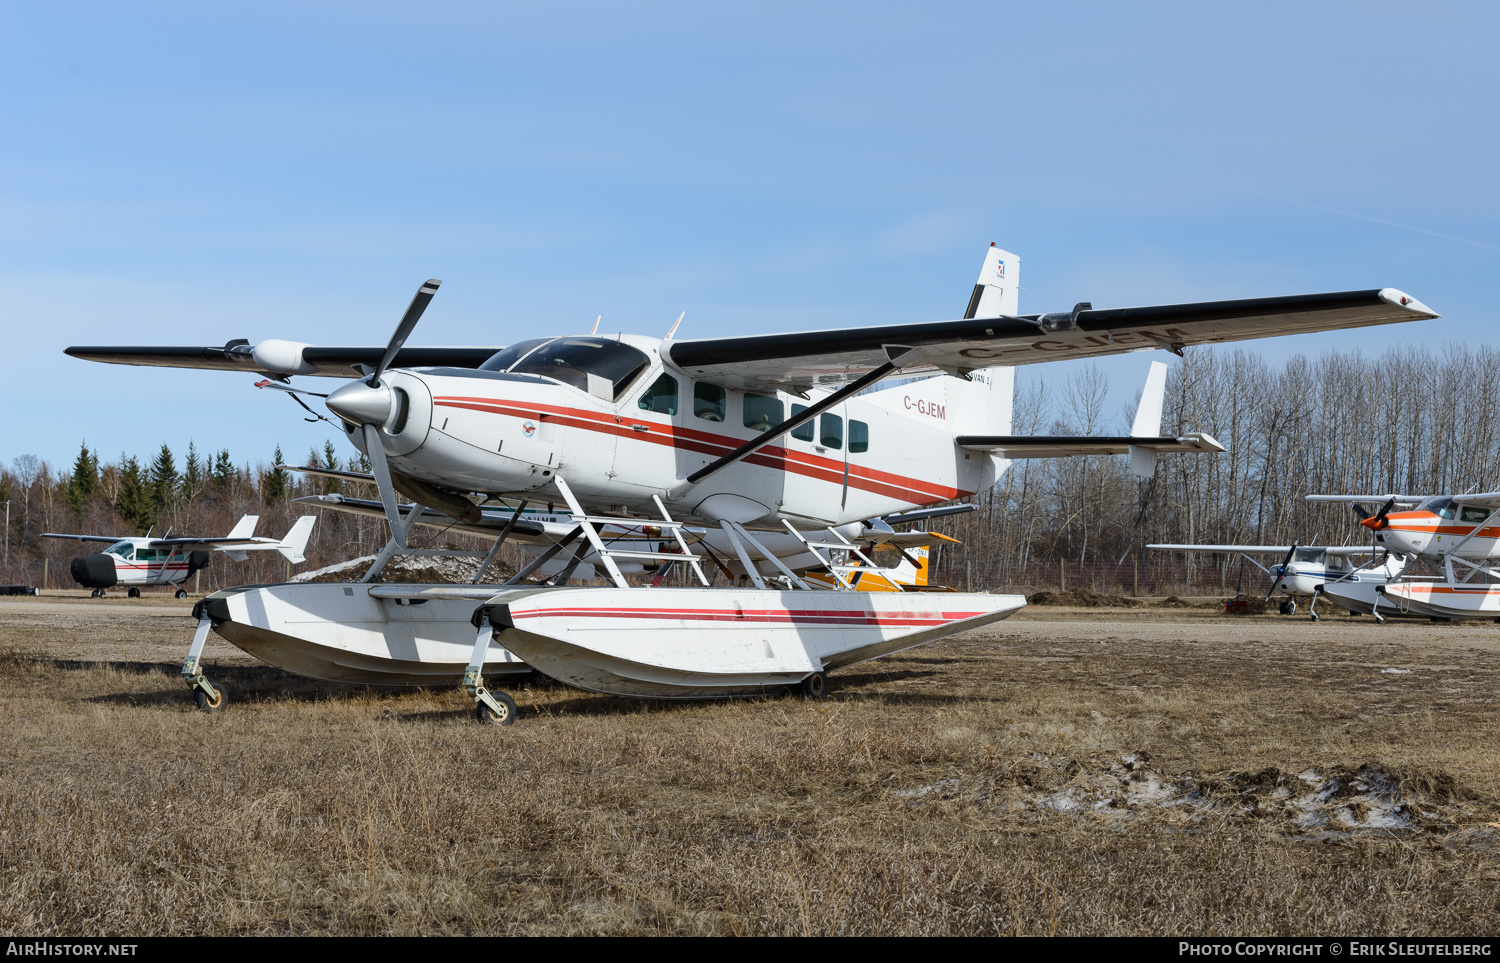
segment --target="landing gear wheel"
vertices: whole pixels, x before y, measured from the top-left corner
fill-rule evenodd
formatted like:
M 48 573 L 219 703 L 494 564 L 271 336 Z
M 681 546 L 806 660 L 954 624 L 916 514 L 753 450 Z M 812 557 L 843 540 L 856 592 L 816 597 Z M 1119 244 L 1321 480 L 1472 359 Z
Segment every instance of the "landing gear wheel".
M 1320 618 L 1316 612 L 1310 612 L 1310 617 L 1311 621 L 1315 622 L 1319 621 L 1319 617 Z
M 203 689 L 195 688 L 193 694 L 195 705 L 200 711 L 211 712 L 218 710 L 224 705 L 225 697 L 223 688 L 216 688 L 215 693 L 216 697 L 211 699 Z
M 1289 615 L 1293 614 L 1294 610 L 1290 601 L 1283 601 L 1279 606 L 1279 612 L 1283 615 Z
M 812 700 L 822 699 L 826 695 L 828 686 L 826 672 L 816 672 L 802 680 L 800 687 L 800 692 L 804 698 Z
M 96 588 L 91 591 L 90 596 L 92 598 L 97 598 L 101 597 L 103 593 L 102 589 Z
M 139 588 L 132 587 L 128 589 L 127 596 L 130 598 L 136 598 L 140 597 L 140 592 Z
M 175 593 L 175 599 L 183 599 L 187 598 L 188 594 L 185 589 L 179 588 Z
M 476 702 L 475 713 L 476 720 L 482 724 L 489 725 L 511 725 L 515 720 L 517 712 L 516 706 L 512 698 L 506 693 L 492 690 L 487 693 L 501 707 L 498 714 L 493 707 L 483 701 Z

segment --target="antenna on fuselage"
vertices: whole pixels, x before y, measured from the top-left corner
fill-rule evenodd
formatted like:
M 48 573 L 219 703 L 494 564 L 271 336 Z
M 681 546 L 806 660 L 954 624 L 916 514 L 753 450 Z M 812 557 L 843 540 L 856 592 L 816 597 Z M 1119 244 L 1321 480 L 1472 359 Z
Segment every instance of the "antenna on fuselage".
M 671 340 L 674 336 L 677 329 L 685 316 L 685 311 L 679 315 L 678 319 L 674 322 L 663 340 Z
M 599 327 L 602 320 L 602 315 L 596 316 L 596 320 L 590 332 L 591 336 L 597 333 Z

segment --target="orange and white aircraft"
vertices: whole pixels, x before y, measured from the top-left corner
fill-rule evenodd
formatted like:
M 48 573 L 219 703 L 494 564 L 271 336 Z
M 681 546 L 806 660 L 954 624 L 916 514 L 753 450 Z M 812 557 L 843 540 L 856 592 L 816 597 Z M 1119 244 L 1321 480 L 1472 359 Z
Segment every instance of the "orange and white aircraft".
M 1374 496 L 1332 495 L 1307 495 L 1308 500 L 1382 504 L 1375 514 L 1367 514 L 1359 523 L 1373 532 L 1373 542 L 1392 553 L 1422 560 L 1441 574 L 1435 577 L 1408 576 L 1377 588 L 1380 595 L 1398 612 L 1447 619 L 1500 617 L 1500 569 L 1489 562 L 1500 557 L 1500 492 L 1484 492 L 1449 495 L 1417 495 L 1389 494 Z
M 77 583 L 92 590 L 91 597 L 103 597 L 108 589 L 118 585 L 126 585 L 128 598 L 140 597 L 140 586 L 179 585 L 196 572 L 207 566 L 212 551 L 222 551 L 235 561 L 246 561 L 249 552 L 275 550 L 294 563 L 300 563 L 315 520 L 314 515 L 302 516 L 282 540 L 253 536 L 260 516 L 245 514 L 225 537 L 186 537 L 114 536 L 43 533 L 41 537 L 86 542 L 106 542 L 110 545 L 102 552 L 73 558 L 69 572 Z M 178 599 L 187 597 L 186 589 L 179 588 L 175 594 Z
M 1017 258 L 992 247 L 965 318 L 783 334 L 677 339 L 675 323 L 665 337 L 570 335 L 530 339 L 507 347 L 405 348 L 405 343 L 440 284 L 423 283 L 386 346 L 324 347 L 283 340 L 233 340 L 220 347 L 72 347 L 69 355 L 93 361 L 240 371 L 283 381 L 299 375 L 347 379 L 324 401 L 350 443 L 369 457 L 392 534 L 386 554 L 411 553 L 405 537 L 422 513 L 400 509 L 397 493 L 461 522 L 482 516 L 473 496 L 564 502 L 614 587 L 311 585 L 247 587 L 207 598 L 184 671 L 198 696 L 214 704 L 195 662 L 209 631 L 273 660 L 294 651 L 304 672 L 390 671 L 392 679 L 434 681 L 468 612 L 479 626 L 463 676 L 481 720 L 513 719 L 514 704 L 479 681 L 491 663 L 526 664 L 584 689 L 651 698 L 707 698 L 758 694 L 788 684 L 821 696 L 829 671 L 1003 619 L 1025 604 L 1022 597 L 961 593 L 814 591 L 769 549 L 760 552 L 785 582 L 770 584 L 749 558 L 766 532 L 790 536 L 820 558 L 837 548 L 820 531 L 971 495 L 992 485 L 1014 457 L 1131 452 L 1133 468 L 1146 471 L 1161 451 L 1222 451 L 1205 435 L 1068 439 L 1011 434 L 1013 366 L 1433 318 L 1436 312 L 1396 289 L 1098 310 L 1084 301 L 1063 312 L 1020 315 L 1016 304 Z M 691 558 L 704 588 L 631 588 L 617 562 L 641 558 L 606 548 L 597 526 L 645 519 L 674 535 L 677 561 L 691 554 L 679 535 L 687 523 L 718 527 L 743 563 L 753 588 L 711 589 Z M 866 393 L 883 380 L 932 376 Z M 402 601 L 423 605 L 416 611 L 381 608 Z

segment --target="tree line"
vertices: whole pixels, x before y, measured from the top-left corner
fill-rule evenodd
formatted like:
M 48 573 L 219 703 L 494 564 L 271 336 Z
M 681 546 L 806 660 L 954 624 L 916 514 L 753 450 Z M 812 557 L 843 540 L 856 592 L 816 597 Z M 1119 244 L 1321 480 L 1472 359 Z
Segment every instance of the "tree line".
M 939 520 L 931 527 L 963 541 L 936 552 L 933 577 L 954 586 L 1025 591 L 1056 586 L 1153 591 L 1235 588 L 1241 570 L 1209 555 L 1175 556 L 1143 550 L 1148 542 L 1355 544 L 1368 537 L 1346 505 L 1305 502 L 1306 493 L 1435 493 L 1500 488 L 1500 350 L 1484 345 L 1449 344 L 1439 350 L 1402 346 L 1371 358 L 1354 349 L 1270 364 L 1251 348 L 1228 351 L 1187 350 L 1169 368 L 1162 432 L 1207 431 L 1229 449 L 1224 455 L 1164 455 L 1152 480 L 1135 480 L 1124 456 L 1015 461 L 994 487 L 971 498 L 978 511 Z M 180 459 L 165 445 L 146 462 L 125 453 L 106 463 L 85 441 L 71 467 L 59 470 L 28 454 L 0 468 L 0 502 L 9 503 L 0 581 L 67 586 L 67 560 L 81 553 L 78 544 L 38 538 L 40 532 L 224 535 L 243 513 L 260 514 L 259 535 L 281 536 L 300 513 L 318 516 L 303 568 L 319 567 L 377 551 L 387 537 L 384 522 L 296 506 L 295 496 L 336 491 L 375 498 L 370 486 L 285 471 L 279 446 L 268 464 L 236 464 L 227 449 L 200 453 L 192 443 Z M 1096 365 L 1071 365 L 1058 378 L 1025 378 L 1014 403 L 1014 434 L 1123 434 L 1133 411 L 1105 411 L 1109 385 Z M 283 579 L 288 566 L 276 553 L 255 553 L 245 564 L 216 559 L 205 576 L 215 586 Z M 341 461 L 332 440 L 309 452 L 304 464 L 367 472 L 364 456 Z M 423 543 L 471 549 L 481 546 L 472 538 L 428 532 Z

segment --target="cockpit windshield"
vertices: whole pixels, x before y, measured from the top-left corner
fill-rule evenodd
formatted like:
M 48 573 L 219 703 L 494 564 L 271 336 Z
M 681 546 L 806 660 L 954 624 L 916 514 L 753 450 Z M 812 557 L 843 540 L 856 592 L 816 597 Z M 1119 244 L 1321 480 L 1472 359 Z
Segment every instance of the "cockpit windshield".
M 110 554 L 115 555 L 124 560 L 134 560 L 135 556 L 135 548 L 133 543 L 128 541 L 121 541 L 112 545 L 105 550 L 105 554 Z
M 480 365 L 478 370 L 494 372 L 502 372 L 507 370 L 519 360 L 536 348 L 546 343 L 548 339 L 533 339 L 517 343 L 500 350 Z
M 1452 519 L 1455 515 L 1455 507 L 1452 497 L 1441 496 L 1429 500 L 1421 504 L 1420 508 L 1433 513 L 1444 519 Z
M 1294 550 L 1293 556 L 1295 561 L 1304 562 L 1315 562 L 1320 560 L 1325 552 L 1322 548 L 1314 547 L 1300 547 Z
M 634 379 L 650 365 L 648 355 L 636 348 L 612 339 L 592 337 L 568 337 L 542 342 L 505 368 L 488 368 L 502 359 L 498 355 L 486 363 L 487 370 L 504 370 L 512 373 L 540 375 L 573 386 L 608 401 L 616 401 Z M 525 344 L 513 346 L 501 354 L 523 348 Z

